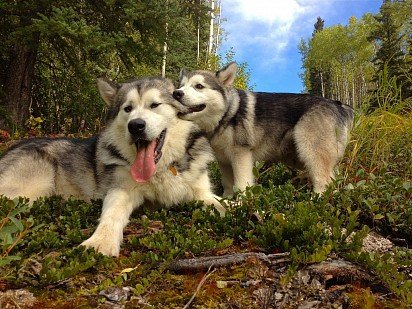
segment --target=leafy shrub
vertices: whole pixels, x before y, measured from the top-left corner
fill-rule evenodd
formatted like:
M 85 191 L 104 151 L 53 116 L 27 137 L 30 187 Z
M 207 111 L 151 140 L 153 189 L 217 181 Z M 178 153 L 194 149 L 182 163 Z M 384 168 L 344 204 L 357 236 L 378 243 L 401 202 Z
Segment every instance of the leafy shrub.
M 32 231 L 32 228 L 34 220 L 31 216 L 24 218 L 24 214 L 28 214 L 28 201 L 21 198 L 12 200 L 0 196 L 0 238 L 1 244 L 0 266 L 4 266 L 15 260 L 20 260 L 21 256 L 18 254 L 10 254 L 13 249 L 20 244 L 25 236 Z M 38 229 L 41 226 L 37 226 Z

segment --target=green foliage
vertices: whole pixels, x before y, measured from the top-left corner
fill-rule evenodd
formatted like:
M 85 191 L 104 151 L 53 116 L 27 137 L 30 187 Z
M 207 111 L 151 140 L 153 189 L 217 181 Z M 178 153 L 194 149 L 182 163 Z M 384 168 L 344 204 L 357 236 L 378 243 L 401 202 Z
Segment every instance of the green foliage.
M 225 200 L 228 208 L 226 216 L 222 219 L 210 205 L 205 211 L 201 202 L 194 202 L 176 206 L 170 209 L 144 210 L 146 217 L 138 217 L 142 210 L 131 218 L 125 237 L 120 258 L 113 259 L 77 246 L 93 232 L 101 211 L 101 201 L 87 203 L 71 199 L 66 201 L 59 197 L 38 199 L 30 208 L 25 200 L 13 201 L 2 198 L 0 202 L 2 227 L 0 231 L 3 252 L 0 278 L 18 285 L 28 285 L 35 287 L 53 286 L 66 279 L 75 281 L 98 273 L 102 279 L 96 284 L 88 284 L 83 293 L 93 293 L 113 285 L 134 287 L 137 295 L 149 293 L 171 275 L 167 270 L 168 263 L 177 258 L 214 254 L 221 251 L 249 250 L 259 248 L 268 252 L 290 252 L 291 264 L 289 273 L 282 279 L 285 283 L 293 272 L 306 264 L 324 260 L 333 253 L 362 265 L 377 274 L 390 290 L 406 304 L 411 304 L 411 281 L 403 270 L 411 266 L 411 251 L 406 248 L 395 248 L 392 254 L 366 253 L 361 251 L 363 238 L 372 229 L 385 235 L 410 241 L 412 230 L 412 123 L 404 102 L 402 106 L 387 106 L 379 108 L 369 114 L 358 115 L 351 142 L 341 168 L 342 172 L 331 187 L 321 197 L 315 194 L 305 185 L 293 185 L 290 180 L 293 174 L 282 164 L 267 166 L 257 163 L 253 171 L 259 183 L 243 192 L 237 192 L 232 200 Z M 210 167 L 210 173 L 216 186 L 220 186 L 220 174 L 214 162 Z M 160 221 L 156 230 L 150 227 L 154 221 Z
M 0 266 L 2 267 L 12 262 L 21 258 L 19 254 L 10 254 L 14 247 L 20 244 L 25 236 L 30 232 L 34 221 L 32 217 L 22 218 L 23 215 L 28 212 L 28 204 L 26 200 L 21 199 L 10 200 L 0 195 L 0 217 L 0 244 L 1 248 L 0 261 Z M 41 227 L 40 224 L 37 228 Z
M 406 56 L 405 39 L 405 32 L 411 31 L 412 24 L 406 22 L 412 18 L 412 13 L 404 15 L 406 6 L 411 7 L 411 3 L 406 2 L 403 6 L 399 2 L 385 1 L 382 5 L 379 12 L 375 17 L 378 25 L 371 31 L 370 38 L 376 42 L 378 46 L 373 62 L 376 67 L 373 81 L 377 82 L 377 88 L 373 90 L 370 105 L 372 109 L 382 106 L 382 93 L 391 97 L 397 97 L 400 101 L 412 96 L 412 81 L 407 72 L 411 71 L 411 64 Z M 398 101 L 388 103 L 396 104 Z M 401 16 L 407 19 L 398 18 Z
M 408 239 L 412 231 L 412 192 L 411 188 L 412 176 L 412 118 L 410 113 L 405 113 L 405 104 L 398 104 L 388 109 L 388 106 L 384 106 L 367 115 L 360 115 L 352 134 L 352 142 L 349 146 L 348 153 L 348 164 L 344 173 L 350 183 L 345 187 L 348 191 L 346 197 L 352 199 L 353 206 L 358 207 L 362 212 L 362 219 L 372 226 L 376 226 L 382 233 Z
M 371 23 L 370 16 L 366 15 L 360 21 L 352 17 L 347 26 L 338 25 L 329 27 L 314 33 L 313 37 L 306 43 L 303 39 L 299 46 L 300 53 L 302 54 L 303 66 L 305 70 L 302 76 L 307 91 L 311 93 L 314 88 L 317 88 L 317 94 L 322 95 L 321 89 L 323 89 L 323 95 L 330 98 L 337 98 L 346 103 L 355 106 L 360 105 L 364 98 L 366 82 L 372 78 L 373 70 L 373 66 L 371 62 L 373 56 L 374 48 L 373 44 L 368 39 L 369 31 Z M 314 82 L 314 72 L 319 76 L 315 78 L 317 82 L 322 85 L 312 85 Z
M 355 107 L 367 104 L 370 108 L 376 108 L 380 106 L 386 95 L 397 96 L 403 101 L 411 96 L 412 79 L 410 74 L 412 66 L 410 41 L 412 30 L 412 25 L 410 21 L 412 17 L 412 1 L 391 1 L 383 1 L 379 14 L 366 14 L 359 20 L 352 16 L 346 26 L 338 25 L 325 28 L 321 27 L 313 33 L 313 37 L 306 41 L 302 39 L 299 45 L 304 71 L 302 75 L 302 79 L 308 92 L 339 100 Z M 320 26 L 319 21 L 316 25 Z
M 412 280 L 408 279 L 404 273 L 398 271 L 398 267 L 410 267 L 412 264 L 412 253 L 408 250 L 400 248 L 395 250 L 393 255 L 388 253 L 381 255 L 382 254 L 364 252 L 352 253 L 347 256 L 355 262 L 366 265 L 378 275 L 389 287 L 389 289 L 402 299 L 407 304 L 412 304 L 412 293 L 410 292 L 412 288 Z
M 91 250 L 83 250 L 85 248 L 77 247 L 72 249 L 67 249 L 60 253 L 47 255 L 43 258 L 41 271 L 38 275 L 38 280 L 41 285 L 45 285 L 55 283 L 74 276 L 79 273 L 89 270 L 97 266 L 109 267 L 111 264 L 111 259 Z
M 9 106 L 10 97 L 16 97 L 22 93 L 11 93 L 17 77 L 23 77 L 29 88 L 25 94 L 30 103 L 30 113 L 33 117 L 42 119 L 42 131 L 46 133 L 69 133 L 99 130 L 105 117 L 105 105 L 99 97 L 95 81 L 96 77 L 104 75 L 120 81 L 143 75 L 159 75 L 161 66 L 164 42 L 168 42 L 167 63 L 167 73 L 172 78 L 176 77 L 181 67 L 196 65 L 197 27 L 200 31 L 199 44 L 203 50 L 208 39 L 208 12 L 206 4 L 199 2 L 188 4 L 183 0 L 135 1 L 130 0 L 93 2 L 87 1 L 40 1 L 27 0 L 18 2 L 5 2 L 0 5 L 0 37 L 3 43 L 0 49 L 0 110 L 15 117 L 15 106 Z M 18 61 L 29 63 L 25 69 L 20 71 L 14 67 L 15 52 L 25 58 Z M 19 107 L 19 114 L 23 109 L 28 114 L 29 105 Z M 202 60 L 206 57 L 202 51 Z M 13 69 L 16 74 L 9 74 Z

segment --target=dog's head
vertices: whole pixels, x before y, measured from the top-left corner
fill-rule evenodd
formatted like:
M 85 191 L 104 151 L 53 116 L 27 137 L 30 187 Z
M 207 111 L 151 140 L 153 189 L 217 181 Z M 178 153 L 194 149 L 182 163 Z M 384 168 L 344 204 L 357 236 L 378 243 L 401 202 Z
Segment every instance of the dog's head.
M 136 156 L 131 169 L 131 174 L 135 181 L 140 182 L 146 182 L 152 177 L 156 170 L 156 166 L 162 155 L 162 148 L 167 132 L 167 128 L 175 121 L 178 110 L 176 108 L 181 106 L 172 96 L 173 88 L 173 83 L 169 80 L 157 78 L 148 78 L 136 80 L 127 83 L 119 84 L 104 78 L 99 78 L 97 82 L 99 91 L 102 97 L 109 107 L 108 118 L 115 131 L 131 145 L 135 145 L 136 151 Z
M 204 130 L 209 131 L 213 130 L 227 109 L 227 92 L 232 86 L 236 76 L 237 66 L 234 61 L 222 69 L 216 72 L 204 71 L 188 71 L 182 68 L 179 78 L 179 88 L 173 92 L 173 97 L 182 104 L 182 108 L 178 116 L 183 119 L 193 121 L 199 125 Z

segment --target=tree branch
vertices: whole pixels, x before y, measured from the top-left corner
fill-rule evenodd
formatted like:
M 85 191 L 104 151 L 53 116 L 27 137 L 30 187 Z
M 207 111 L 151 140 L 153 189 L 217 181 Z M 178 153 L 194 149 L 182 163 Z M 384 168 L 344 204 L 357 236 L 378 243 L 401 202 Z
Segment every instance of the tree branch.
M 248 252 L 243 253 L 237 253 L 220 256 L 215 256 L 203 257 L 188 259 L 181 259 L 173 261 L 168 267 L 169 270 L 177 272 L 186 271 L 195 271 L 204 270 L 210 268 L 211 266 L 218 267 L 241 263 L 245 262 L 248 258 L 255 258 L 261 260 L 270 264 L 277 264 L 287 262 L 291 259 L 288 258 L 289 254 L 288 252 L 282 253 L 268 254 L 262 253 Z

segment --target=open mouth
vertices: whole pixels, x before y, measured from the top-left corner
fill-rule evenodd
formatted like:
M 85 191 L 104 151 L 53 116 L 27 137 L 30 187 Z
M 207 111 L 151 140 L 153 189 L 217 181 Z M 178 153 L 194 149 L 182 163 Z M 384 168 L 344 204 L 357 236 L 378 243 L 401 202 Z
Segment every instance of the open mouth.
M 155 139 L 154 157 L 153 155 L 154 160 L 154 164 L 155 162 L 157 164 L 160 159 L 162 155 L 161 151 L 164 143 L 166 133 L 166 129 L 161 132 L 161 134 Z M 147 149 L 154 141 L 150 141 L 141 139 L 137 139 L 135 143 L 136 148 L 138 152 L 142 149 Z
M 178 115 L 181 116 L 197 112 L 199 112 L 205 109 L 206 107 L 206 105 L 204 104 L 198 104 L 200 105 L 189 106 L 191 107 L 186 106 L 186 110 L 182 112 L 179 112 Z
M 166 129 L 161 132 L 161 133 L 157 138 L 151 141 L 140 139 L 136 140 L 135 144 L 137 151 L 135 160 L 131 168 L 131 173 L 132 177 L 136 182 L 143 183 L 149 181 L 156 171 L 156 165 L 162 157 L 162 148 L 164 144 L 166 133 Z

